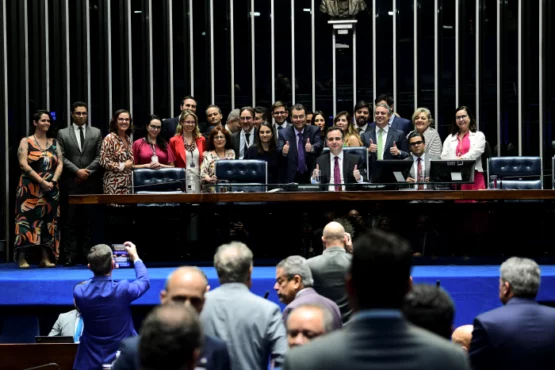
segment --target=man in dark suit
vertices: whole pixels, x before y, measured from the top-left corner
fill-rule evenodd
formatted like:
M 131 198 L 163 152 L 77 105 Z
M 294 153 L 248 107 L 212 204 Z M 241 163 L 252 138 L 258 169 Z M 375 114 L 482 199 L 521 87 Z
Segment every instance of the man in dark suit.
M 353 115 L 355 119 L 355 123 L 356 123 L 355 127 L 359 134 L 360 137 L 371 129 L 369 122 L 371 109 L 370 104 L 362 100 L 355 105 L 354 109 L 354 113 Z
M 352 370 L 367 369 L 438 369 L 465 370 L 469 369 L 468 359 L 464 351 L 443 338 L 411 324 L 405 319 L 401 311 L 405 295 L 410 290 L 411 284 L 410 274 L 412 257 L 408 243 L 395 235 L 373 230 L 358 239 L 354 246 L 351 268 L 346 277 L 346 287 L 351 305 L 355 313 L 349 324 L 342 329 L 318 338 L 305 345 L 290 350 L 286 355 L 283 370 L 316 370 L 347 369 Z
M 375 106 L 378 106 L 378 104 L 387 104 L 391 109 L 392 114 L 389 116 L 388 123 L 389 127 L 399 130 L 403 131 L 405 137 L 414 129 L 411 121 L 400 117 L 397 113 L 394 112 L 394 102 L 392 97 L 384 94 L 382 94 L 376 98 L 375 102 Z M 372 129 L 376 126 L 376 122 L 374 122 L 370 125 Z
M 276 101 L 272 106 L 271 111 L 272 116 L 274 120 L 273 126 L 275 131 L 277 135 L 281 130 L 286 128 L 290 126 L 290 125 L 287 121 L 289 114 L 286 104 L 280 101 Z
M 137 335 L 134 326 L 130 306 L 131 302 L 141 297 L 150 288 L 150 283 L 145 265 L 139 257 L 135 245 L 129 241 L 124 243 L 130 259 L 134 264 L 136 280 L 131 282 L 126 280 L 114 281 L 111 276 L 114 265 L 113 252 L 109 246 L 103 244 L 92 247 L 88 256 L 89 267 L 94 274 L 93 278 L 82 284 L 76 285 L 73 292 L 75 303 L 79 309 L 84 321 L 84 328 L 74 363 L 74 369 L 85 370 L 101 369 L 103 364 L 110 364 L 115 360 L 118 344 L 125 338 Z
M 411 155 L 404 159 L 415 162 L 410 171 L 410 176 L 405 180 L 409 183 L 413 183 L 417 182 L 420 183 L 429 181 L 430 173 L 430 161 L 435 160 L 440 160 L 440 158 L 433 155 L 427 154 L 425 153 L 426 145 L 424 136 L 415 131 L 410 134 L 408 139 Z M 420 184 L 411 186 L 419 190 L 424 190 L 429 185 Z
M 302 104 L 296 104 L 292 109 L 291 113 L 293 125 L 279 131 L 277 152 L 288 158 L 285 162 L 285 166 L 282 170 L 282 181 L 287 183 L 291 182 L 302 183 L 306 184 L 310 182 L 310 177 L 315 164 L 315 159 L 321 152 L 323 145 L 321 141 L 319 127 L 306 125 L 306 110 Z
M 205 112 L 206 114 L 208 127 L 203 133 L 203 137 L 208 138 L 210 134 L 210 133 L 216 126 L 221 125 L 222 125 L 223 116 L 220 109 L 217 105 L 212 105 L 208 106 Z
M 208 281 L 203 271 L 196 267 L 192 266 L 178 268 L 167 277 L 165 288 L 160 293 L 160 300 L 162 305 L 166 305 L 177 304 L 191 306 L 200 314 L 204 305 L 205 299 L 205 293 L 209 290 Z M 204 344 L 199 358 L 198 365 L 208 370 L 230 370 L 231 368 L 229 355 L 226 344 L 222 340 L 208 335 L 204 335 Z M 112 369 L 115 370 L 137 370 L 141 369 L 140 357 L 138 352 L 140 339 L 140 336 L 124 339 L 119 346 L 120 354 Z
M 475 370 L 490 369 L 502 369 L 506 370 L 521 369 L 553 369 L 555 362 L 555 309 L 538 304 L 535 299 L 540 285 L 540 269 L 535 261 L 525 258 L 511 257 L 500 266 L 499 297 L 504 306 L 482 314 L 475 318 L 469 354 L 472 366 Z
M 339 329 L 342 325 L 341 315 L 337 304 L 327 298 L 320 295 L 312 288 L 313 284 L 313 280 L 311 271 L 304 257 L 298 256 L 291 256 L 279 262 L 276 268 L 276 281 L 274 288 L 281 302 L 287 305 L 283 312 L 284 323 L 287 324 L 288 314 L 297 307 L 306 304 L 320 305 L 326 308 L 333 315 L 333 323 L 334 329 Z
M 176 132 L 176 129 L 179 123 L 179 115 L 171 118 L 164 119 L 163 124 L 162 133 L 169 143 L 170 138 L 174 136 Z M 183 110 L 190 110 L 196 114 L 197 106 L 197 101 L 193 96 L 189 95 L 183 98 L 180 105 L 180 115 Z M 201 133 L 204 132 L 207 126 L 206 123 L 201 124 L 199 121 L 199 129 Z
M 232 146 L 235 153 L 235 159 L 244 159 L 249 147 L 253 145 L 258 145 L 259 139 L 258 130 L 254 126 L 254 122 L 255 112 L 253 108 L 249 106 L 240 109 L 240 121 L 242 129 L 236 132 L 231 135 Z
M 71 113 L 73 123 L 68 127 L 60 130 L 57 137 L 63 156 L 64 169 L 61 180 L 62 194 L 68 195 L 75 194 L 93 194 L 98 193 L 101 173 L 99 162 L 102 139 L 101 131 L 94 127 L 87 126 L 88 108 L 85 102 L 76 102 L 72 104 Z M 67 205 L 67 199 L 64 199 L 62 216 L 64 220 L 62 232 L 62 243 L 65 256 L 65 266 L 71 266 L 84 261 L 91 246 L 91 224 L 94 219 L 92 206 L 83 205 Z
M 362 158 L 354 154 L 347 153 L 343 151 L 344 135 L 343 131 L 337 127 L 331 127 L 326 134 L 327 145 L 330 149 L 330 152 L 319 156 L 316 160 L 316 167 L 313 172 L 311 182 L 315 184 L 331 184 L 327 186 L 322 186 L 322 190 L 338 191 L 345 190 L 357 190 L 356 184 L 363 182 L 366 171 L 364 167 Z
M 320 294 L 334 301 L 339 307 L 342 317 L 342 322 L 345 323 L 350 319 L 351 313 L 345 288 L 345 276 L 351 264 L 351 255 L 346 250 L 347 237 L 343 226 L 337 222 L 333 221 L 324 226 L 323 235 L 321 239 L 325 249 L 321 255 L 313 257 L 306 261 L 311 270 L 314 281 L 314 289 Z

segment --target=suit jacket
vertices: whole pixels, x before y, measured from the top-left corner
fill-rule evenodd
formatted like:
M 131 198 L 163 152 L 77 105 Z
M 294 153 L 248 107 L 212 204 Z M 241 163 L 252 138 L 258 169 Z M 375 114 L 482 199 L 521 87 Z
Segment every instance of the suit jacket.
M 287 326 L 287 320 L 290 313 L 296 308 L 300 306 L 309 304 L 322 306 L 329 310 L 332 315 L 334 329 L 340 329 L 342 326 L 342 320 L 340 311 L 336 303 L 325 297 L 319 294 L 311 287 L 303 289 L 297 293 L 293 301 L 286 306 L 283 312 L 283 320 L 285 325 Z
M 344 182 L 350 185 L 345 185 L 347 190 L 358 190 L 356 179 L 353 174 L 355 164 L 359 170 L 364 182 L 366 175 L 366 170 L 364 167 L 362 158 L 354 154 L 343 152 L 344 155 L 343 160 L 343 172 Z M 320 156 L 316 159 L 316 163 L 319 167 L 320 171 L 321 190 L 328 190 L 330 182 L 334 182 L 331 180 L 332 174 L 332 170 L 330 166 L 330 153 L 327 153 Z
M 351 309 L 349 305 L 345 287 L 345 276 L 350 267 L 352 256 L 342 247 L 329 247 L 325 249 L 321 255 L 313 257 L 307 260 L 308 265 L 310 268 L 313 276 L 314 282 L 313 286 L 317 293 L 335 302 L 339 307 L 342 317 L 343 324 L 350 319 L 351 313 Z
M 242 130 L 239 130 L 231 135 L 232 146 L 234 151 L 235 151 L 235 158 L 239 160 L 240 152 L 240 139 Z M 251 135 L 254 135 L 254 138 L 253 145 L 258 145 L 259 141 L 259 139 L 258 130 L 253 125 L 253 129 L 251 131 Z M 245 151 L 244 156 L 245 158 L 247 154 Z
M 390 127 L 387 134 L 384 149 L 383 160 L 399 159 L 403 159 L 409 156 L 408 142 L 405 134 L 401 131 Z M 374 128 L 367 132 L 361 137 L 364 145 L 369 148 L 371 138 L 374 144 L 377 144 L 376 128 Z M 377 153 L 368 153 L 368 158 L 369 172 L 368 177 L 371 178 L 372 170 L 377 159 Z M 400 156 L 394 156 L 389 152 L 394 143 L 400 151 Z
M 292 349 L 286 354 L 283 370 L 326 370 L 347 369 L 351 370 L 394 369 L 436 369 L 469 370 L 467 355 L 461 349 L 447 340 L 407 322 L 399 311 L 398 316 L 356 317 L 344 328 L 317 338 L 306 344 Z
M 177 126 L 179 122 L 179 116 L 177 117 L 168 118 L 164 120 L 163 121 L 162 133 L 168 142 L 169 142 L 171 138 L 175 136 Z
M 394 116 L 394 117 L 390 127 L 404 132 L 404 136 L 406 137 L 414 128 L 414 127 L 411 121 L 407 119 L 399 117 L 395 115 Z M 372 129 L 376 128 L 376 124 L 377 123 L 373 122 L 368 126 Z
M 231 370 L 231 365 L 226 343 L 218 339 L 205 335 L 200 358 L 198 364 L 202 364 L 202 368 L 208 370 Z M 120 354 L 117 360 L 113 365 L 112 370 L 141 370 L 139 351 L 140 336 L 134 336 L 126 339 L 122 341 L 119 348 Z
M 51 330 L 48 336 L 69 336 L 74 337 L 75 333 L 75 325 L 77 318 L 78 311 L 75 309 L 68 312 L 60 314 L 54 325 Z
M 74 369 L 85 370 L 96 370 L 102 367 L 102 364 L 112 363 L 115 359 L 116 352 L 119 344 L 124 338 L 137 335 L 133 323 L 130 307 L 130 303 L 143 295 L 148 289 L 150 285 L 146 268 L 143 262 L 138 260 L 135 265 L 136 280 L 130 282 L 126 280 L 114 281 L 111 276 L 95 276 L 85 283 L 76 286 L 73 293 L 76 305 L 79 309 L 84 320 L 84 328 L 74 363 Z
M 103 138 L 100 130 L 94 127 L 87 127 L 86 131 L 85 141 L 82 152 L 79 148 L 73 125 L 69 127 L 63 128 L 58 132 L 57 139 L 63 155 L 63 159 L 64 169 L 62 174 L 61 185 L 67 189 L 69 194 L 96 193 L 100 185 L 101 169 L 99 162 L 100 156 L 100 150 Z M 77 171 L 80 169 L 86 169 L 90 171 L 90 176 L 86 181 L 80 184 L 75 182 Z
M 430 170 L 431 164 L 430 166 L 430 161 L 440 160 L 441 159 L 437 156 L 429 154 L 425 154 L 424 157 L 424 177 L 426 178 L 430 176 Z M 416 179 L 416 174 L 413 166 L 412 168 L 411 166 L 410 177 Z M 412 161 L 414 160 L 412 154 L 405 158 L 405 160 Z
M 555 309 L 541 305 L 531 299 L 518 298 L 514 297 L 508 301 L 506 305 L 479 315 L 474 319 L 474 329 L 470 346 L 469 354 L 472 366 L 475 370 L 488 369 L 501 369 L 505 370 L 522 369 L 552 369 L 555 363 L 555 313 Z
M 175 163 L 175 167 L 182 168 L 186 168 L 186 154 L 184 144 L 183 135 L 174 136 L 169 140 L 169 145 L 176 157 Z M 203 154 L 205 150 L 206 144 L 206 140 L 202 135 L 195 140 L 199 153 L 199 169 L 202 164 L 203 160 Z
M 288 183 L 294 181 L 295 175 L 297 171 L 298 161 L 298 156 L 297 145 L 298 141 L 297 132 L 294 126 L 292 125 L 279 131 L 278 138 L 278 144 L 277 148 L 278 154 L 282 155 L 283 146 L 285 146 L 286 142 L 289 142 L 290 148 L 282 172 L 282 181 Z M 303 136 L 303 145 L 306 144 L 307 138 L 313 146 L 313 153 L 305 153 L 305 161 L 307 166 L 307 170 L 311 173 L 315 165 L 315 158 L 319 155 L 322 150 L 323 146 L 320 134 L 320 129 L 316 126 L 305 125 Z
M 248 287 L 241 283 L 226 283 L 206 294 L 206 301 L 201 314 L 201 319 L 205 334 L 219 338 L 227 343 L 230 355 L 233 370 L 260 369 L 267 369 L 269 359 L 275 360 L 275 366 L 281 366 L 287 347 L 286 335 L 280 310 L 276 304 L 250 292 Z

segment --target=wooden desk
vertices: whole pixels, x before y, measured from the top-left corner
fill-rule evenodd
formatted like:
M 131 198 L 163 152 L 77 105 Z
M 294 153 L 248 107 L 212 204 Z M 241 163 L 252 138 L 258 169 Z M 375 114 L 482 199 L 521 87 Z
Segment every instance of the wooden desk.
M 350 202 L 373 201 L 400 201 L 423 200 L 479 200 L 483 201 L 500 200 L 555 200 L 555 190 L 520 190 L 440 191 L 400 191 L 396 190 L 386 191 L 329 192 L 288 192 L 266 193 L 226 193 L 186 194 L 156 194 L 106 195 L 102 194 L 96 195 L 70 195 L 69 204 L 129 204 L 152 203 L 232 203 L 236 202 L 247 203 L 270 202 Z
M 19 370 L 51 363 L 57 364 L 61 370 L 72 370 L 78 344 L 0 344 L 0 357 L 1 361 L 0 368 L 6 370 Z M 44 369 L 58 369 L 58 367 L 51 366 Z

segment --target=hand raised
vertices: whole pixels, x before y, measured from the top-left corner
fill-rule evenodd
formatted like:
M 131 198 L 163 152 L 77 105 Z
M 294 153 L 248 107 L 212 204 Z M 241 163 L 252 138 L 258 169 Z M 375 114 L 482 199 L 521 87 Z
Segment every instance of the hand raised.
M 360 181 L 361 175 L 357 165 L 355 165 L 353 173 L 353 175 L 357 181 Z
M 373 141 L 371 138 L 369 142 L 370 144 L 368 148 L 368 152 L 375 153 L 377 152 L 377 145 L 373 143 Z
M 312 146 L 309 139 L 307 139 L 305 146 L 305 152 L 309 153 L 312 152 Z
M 400 154 L 400 150 L 397 148 L 396 143 L 394 140 L 393 145 L 390 149 L 390 153 L 395 156 L 401 155 Z
M 287 155 L 289 151 L 290 148 L 289 143 L 287 140 L 286 143 L 283 147 L 282 152 L 285 155 Z

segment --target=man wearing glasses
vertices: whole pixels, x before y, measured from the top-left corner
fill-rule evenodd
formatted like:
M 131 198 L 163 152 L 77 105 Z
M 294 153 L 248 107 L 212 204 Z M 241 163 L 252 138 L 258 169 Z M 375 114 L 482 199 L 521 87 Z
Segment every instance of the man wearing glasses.
M 431 154 L 425 154 L 425 139 L 423 134 L 413 131 L 408 138 L 411 154 L 411 155 L 404 160 L 410 160 L 414 162 L 414 164 L 411 169 L 410 174 L 406 181 L 409 183 L 419 183 L 412 186 L 417 190 L 424 190 L 429 186 L 421 183 L 428 182 L 430 174 L 430 161 L 435 160 L 441 160 L 438 156 Z
M 242 129 L 231 136 L 232 145 L 235 152 L 235 158 L 244 159 L 249 147 L 253 145 L 258 145 L 259 142 L 258 131 L 254 126 L 255 111 L 251 106 L 241 108 L 240 113 L 240 122 Z
M 288 112 L 286 104 L 280 101 L 276 101 L 272 107 L 272 116 L 274 120 L 274 130 L 276 134 L 276 139 L 279 134 L 279 131 L 288 127 L 289 125 L 286 120 L 288 117 Z
M 67 195 L 76 194 L 95 194 L 99 193 L 100 178 L 99 174 L 100 164 L 99 166 L 100 149 L 102 141 L 102 135 L 99 129 L 87 125 L 88 108 L 86 103 L 78 101 L 72 104 L 71 112 L 72 122 L 69 127 L 60 130 L 57 137 L 63 156 L 64 169 L 61 180 L 62 208 L 63 221 L 62 234 L 62 244 L 65 257 L 64 266 L 71 266 L 84 262 L 91 246 L 91 224 L 93 219 L 91 206 L 83 205 L 69 205 L 67 201 Z

